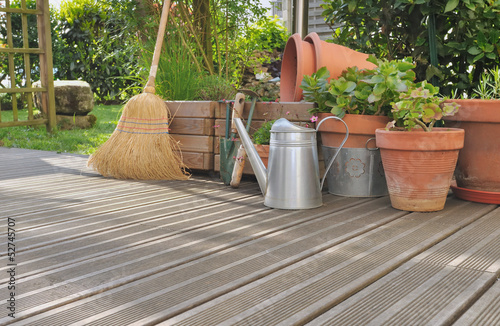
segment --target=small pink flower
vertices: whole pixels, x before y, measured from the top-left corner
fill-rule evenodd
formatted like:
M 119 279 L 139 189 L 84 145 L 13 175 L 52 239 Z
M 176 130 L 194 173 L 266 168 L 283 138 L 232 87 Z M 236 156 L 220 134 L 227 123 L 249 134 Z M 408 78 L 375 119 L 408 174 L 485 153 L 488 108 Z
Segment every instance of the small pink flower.
M 289 115 L 290 113 L 290 111 L 288 111 L 287 110 L 286 115 Z
M 310 119 L 311 122 L 317 122 L 318 118 L 317 116 L 312 116 Z
M 219 128 L 220 126 L 221 125 L 217 124 L 212 127 L 214 128 Z

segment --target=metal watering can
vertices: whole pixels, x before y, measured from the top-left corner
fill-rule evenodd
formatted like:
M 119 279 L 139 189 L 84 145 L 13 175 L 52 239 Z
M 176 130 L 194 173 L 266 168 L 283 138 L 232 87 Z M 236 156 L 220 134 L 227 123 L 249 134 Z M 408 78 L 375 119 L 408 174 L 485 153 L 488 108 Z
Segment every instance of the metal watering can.
M 333 118 L 341 121 L 346 126 L 346 135 L 339 149 L 338 153 L 348 138 L 348 127 L 342 119 L 334 116 L 322 120 L 315 129 L 298 126 L 283 118 L 276 120 L 271 129 L 271 134 L 268 167 L 267 170 L 259 156 L 240 118 L 234 118 L 235 124 L 264 197 L 264 205 L 274 208 L 285 209 L 308 209 L 322 206 L 322 190 L 325 178 L 337 155 L 333 156 L 328 163 L 325 173 L 320 184 L 320 179 L 316 136 L 317 130 L 323 121 Z

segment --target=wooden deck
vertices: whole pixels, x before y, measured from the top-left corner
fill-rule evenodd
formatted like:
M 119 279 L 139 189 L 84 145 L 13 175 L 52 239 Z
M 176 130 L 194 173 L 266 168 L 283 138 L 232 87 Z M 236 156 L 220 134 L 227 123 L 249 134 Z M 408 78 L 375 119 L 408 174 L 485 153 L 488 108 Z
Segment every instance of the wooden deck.
M 370 199 L 339 197 L 324 193 L 324 206 L 314 210 L 288 211 L 265 208 L 256 182 L 245 181 L 237 191 L 225 186 L 219 180 L 206 176 L 195 176 L 188 182 L 153 181 L 149 182 L 106 179 L 88 170 L 83 156 L 4 148 L 0 147 L 0 183 L 2 227 L 1 249 L 0 324 L 31 325 L 275 325 L 307 324 L 318 325 L 500 325 L 500 210 L 497 206 L 461 201 L 450 195 L 445 210 L 435 213 L 408 213 L 391 208 L 388 197 Z M 7 248 L 15 245 L 15 256 L 10 262 Z M 9 221 L 16 234 L 15 239 L 7 236 Z

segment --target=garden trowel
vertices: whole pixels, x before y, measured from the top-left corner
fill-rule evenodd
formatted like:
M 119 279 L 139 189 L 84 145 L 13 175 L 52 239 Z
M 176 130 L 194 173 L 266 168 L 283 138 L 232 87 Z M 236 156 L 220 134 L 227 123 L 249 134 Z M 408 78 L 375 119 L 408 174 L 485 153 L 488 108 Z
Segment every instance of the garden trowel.
M 226 185 L 230 184 L 237 152 L 240 145 L 240 142 L 235 139 L 237 131 L 234 122 L 234 117 L 242 118 L 242 116 L 245 100 L 245 95 L 242 93 L 237 93 L 235 99 L 232 113 L 231 126 L 230 125 L 230 117 L 231 113 L 229 104 L 226 108 L 226 121 L 225 138 L 221 138 L 220 143 L 220 174 L 221 178 Z

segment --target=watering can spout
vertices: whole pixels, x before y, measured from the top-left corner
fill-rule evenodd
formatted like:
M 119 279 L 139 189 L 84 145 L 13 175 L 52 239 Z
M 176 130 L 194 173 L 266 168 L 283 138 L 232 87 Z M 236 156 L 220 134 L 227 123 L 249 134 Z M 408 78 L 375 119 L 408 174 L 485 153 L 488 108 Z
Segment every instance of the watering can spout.
M 266 189 L 268 178 L 267 174 L 267 170 L 265 166 L 257 152 L 240 118 L 233 118 L 239 135 L 245 149 L 251 165 L 258 182 L 260 188 L 263 195 L 266 196 Z

